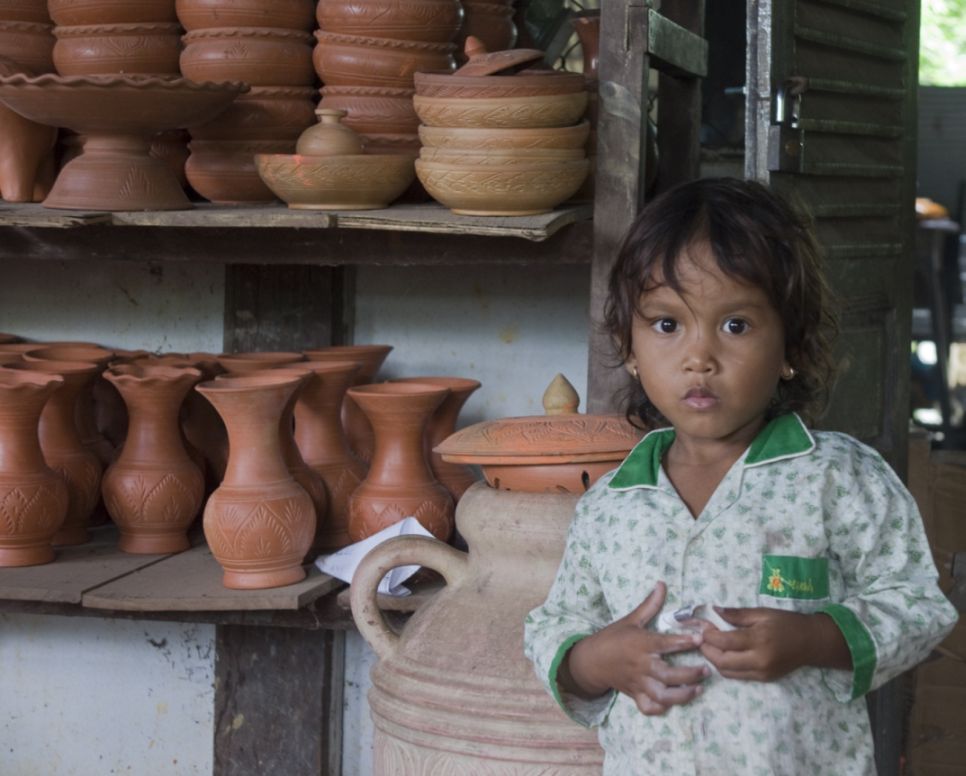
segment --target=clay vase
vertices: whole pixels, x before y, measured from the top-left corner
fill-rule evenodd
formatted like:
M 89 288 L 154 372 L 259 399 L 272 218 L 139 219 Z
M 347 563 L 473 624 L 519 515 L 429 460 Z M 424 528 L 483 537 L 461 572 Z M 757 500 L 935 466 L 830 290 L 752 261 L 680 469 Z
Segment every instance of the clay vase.
M 348 532 L 349 510 L 349 498 L 365 477 L 367 468 L 350 449 L 341 421 L 341 410 L 347 389 L 352 385 L 359 367 L 358 363 L 349 361 L 311 362 L 304 363 L 313 373 L 302 389 L 295 407 L 295 440 L 305 462 L 322 477 L 327 491 L 329 506 L 328 519 L 317 528 L 313 549 L 319 552 L 332 552 L 351 543 Z
M 47 466 L 39 443 L 38 426 L 42 411 L 49 398 L 63 383 L 63 379 L 54 374 L 0 369 L 0 566 L 23 566 L 43 564 L 53 560 L 52 538 L 66 517 L 68 505 L 67 487 L 63 479 Z
M 100 484 L 103 466 L 97 456 L 86 448 L 81 441 L 76 422 L 78 402 L 100 371 L 100 366 L 90 363 L 40 360 L 7 367 L 62 376 L 63 384 L 48 399 L 39 420 L 39 438 L 45 461 L 66 482 L 68 494 L 68 509 L 65 519 L 53 538 L 54 545 L 76 545 L 85 543 L 89 538 L 88 526 L 90 517 L 100 497 Z
M 32 122 L 4 105 L 0 105 L 0 198 L 10 202 L 38 202 L 44 200 L 52 185 L 56 172 L 55 167 L 54 148 L 57 138 L 57 129 Z M 0 57 L 0 77 L 24 71 L 10 60 Z
M 583 76 L 589 81 L 598 79 L 600 25 L 600 11 L 586 11 L 574 18 L 573 23 L 574 30 L 580 43 L 583 61 Z
M 406 383 L 419 383 L 449 388 L 449 393 L 430 419 L 424 439 L 424 449 L 434 476 L 450 493 L 456 504 L 467 489 L 480 479 L 467 465 L 447 462 L 437 453 L 432 450 L 454 432 L 460 411 L 471 394 L 481 387 L 481 383 L 477 380 L 455 377 L 414 377 L 392 381 Z
M 305 357 L 310 361 L 355 361 L 359 363 L 359 369 L 355 378 L 355 385 L 370 384 L 392 349 L 390 345 L 349 345 L 347 346 L 333 346 L 322 349 L 304 351 Z M 374 439 L 371 424 L 347 392 L 342 409 L 342 422 L 350 447 L 357 457 L 366 464 L 371 460 L 374 447 Z
M 223 568 L 223 583 L 227 588 L 250 589 L 282 586 L 302 580 L 306 574 L 301 564 L 311 545 L 315 530 L 315 509 L 310 497 L 288 472 L 281 450 L 279 430 L 282 412 L 299 385 L 301 379 L 282 375 L 263 374 L 205 382 L 195 388 L 213 404 L 225 422 L 229 438 L 229 456 L 223 482 L 209 498 L 204 511 L 204 533 L 213 555 Z
M 119 549 L 125 552 L 139 554 L 158 554 L 180 552 L 191 547 L 186 532 L 199 511 L 204 494 L 204 478 L 202 472 L 189 456 L 184 445 L 179 422 L 179 412 L 187 394 L 203 377 L 199 369 L 122 365 L 107 370 L 104 375 L 119 391 L 128 409 L 129 422 L 127 435 L 118 458 L 105 472 L 102 482 L 103 498 L 109 514 L 120 530 Z
M 347 391 L 369 418 L 375 432 L 375 448 L 367 477 L 351 496 L 349 502 L 349 537 L 355 543 L 409 516 L 415 516 L 423 526 L 441 541 L 449 540 L 453 527 L 454 502 L 448 491 L 434 478 L 425 454 L 424 437 L 430 418 L 449 393 L 448 388 L 412 383 L 382 383 L 351 388 Z
M 361 137 L 352 129 L 342 124 L 342 120 L 347 116 L 347 111 L 327 108 L 319 108 L 315 112 L 319 122 L 305 130 L 298 139 L 296 145 L 296 153 L 307 156 L 338 156 L 363 154 L 364 146 Z
M 367 700 L 374 724 L 372 776 L 397 776 L 401 774 L 472 774 L 476 776 L 600 776 L 603 759 L 595 731 L 581 728 L 568 719 L 544 689 L 523 653 L 523 630 L 526 614 L 545 599 L 563 552 L 566 534 L 578 499 L 576 495 L 517 493 L 493 490 L 479 482 L 465 493 L 456 512 L 457 529 L 470 546 L 467 554 L 425 537 L 394 538 L 371 551 L 357 569 L 350 589 L 352 613 L 358 629 L 378 655 Z M 398 635 L 390 628 L 378 606 L 375 590 L 383 575 L 392 568 L 413 562 L 442 573 L 447 585 L 414 613 Z
M 464 45 L 467 38 L 473 36 L 480 40 L 488 51 L 493 52 L 506 50 L 514 48 L 518 34 L 512 5 L 498 2 L 476 2 L 472 0 L 462 0 L 464 11 L 464 22 L 457 40 L 458 58 L 460 62 L 465 61 Z

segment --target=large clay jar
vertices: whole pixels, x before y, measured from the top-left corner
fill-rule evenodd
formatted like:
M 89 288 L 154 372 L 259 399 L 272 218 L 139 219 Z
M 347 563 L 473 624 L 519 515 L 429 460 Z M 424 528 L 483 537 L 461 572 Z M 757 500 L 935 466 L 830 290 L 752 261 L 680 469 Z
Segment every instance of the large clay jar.
M 63 76 L 81 76 L 119 74 L 138 75 L 179 76 L 179 60 L 181 45 L 181 27 L 176 23 L 140 23 L 136 24 L 110 24 L 58 27 L 53 31 L 58 40 L 53 49 L 53 60 L 58 73 Z
M 305 357 L 310 361 L 355 361 L 360 365 L 355 378 L 355 385 L 371 383 L 393 347 L 386 345 L 348 345 L 346 346 L 333 346 L 322 349 L 304 351 Z M 342 409 L 342 421 L 351 449 L 365 464 L 371 460 L 374 447 L 373 431 L 370 422 L 347 392 Z
M 415 383 L 384 383 L 350 388 L 348 394 L 357 402 L 372 424 L 375 435 L 375 448 L 367 476 L 349 499 L 349 535 L 353 542 L 359 541 L 409 516 L 415 516 L 424 527 L 440 540 L 447 541 L 452 532 L 454 503 L 448 491 L 434 478 L 425 455 L 424 438 L 429 419 L 450 392 L 448 388 Z
M 76 410 L 79 398 L 85 393 L 100 371 L 100 366 L 90 363 L 40 360 L 8 367 L 62 376 L 64 382 L 47 401 L 39 420 L 39 436 L 42 451 L 48 466 L 61 476 L 66 483 L 69 497 L 67 516 L 53 538 L 54 545 L 75 545 L 85 543 L 89 538 L 88 526 L 90 517 L 99 499 L 102 464 L 95 454 L 86 449 L 81 440 L 76 423 Z
M 245 589 L 275 587 L 294 583 L 304 578 L 305 571 L 301 564 L 311 545 L 315 530 L 315 511 L 311 498 L 289 473 L 282 455 L 279 433 L 282 412 L 301 381 L 296 377 L 263 374 L 201 383 L 196 389 L 210 401 L 225 421 L 229 438 L 229 457 L 223 482 L 209 498 L 204 511 L 204 533 L 212 553 L 224 569 L 223 584 L 229 588 Z
M 351 543 L 348 532 L 349 510 L 349 498 L 365 477 L 366 467 L 350 449 L 341 421 L 341 410 L 347 389 L 352 385 L 359 366 L 357 362 L 345 361 L 310 362 L 304 364 L 312 373 L 301 392 L 295 407 L 295 440 L 305 462 L 322 477 L 327 491 L 329 507 L 328 519 L 317 528 L 313 549 L 320 552 L 331 552 Z
M 51 541 L 66 516 L 68 504 L 67 484 L 47 466 L 39 443 L 38 430 L 39 419 L 47 399 L 63 384 L 63 379 L 53 374 L 0 369 L 0 566 L 22 566 L 42 564 L 55 559 Z
M 457 504 L 465 491 L 479 479 L 470 467 L 462 464 L 445 461 L 439 453 L 433 452 L 435 448 L 454 432 L 460 411 L 471 394 L 481 387 L 481 383 L 477 380 L 455 377 L 413 377 L 399 380 L 395 382 L 415 382 L 449 388 L 449 394 L 430 419 L 424 439 L 424 448 L 433 473 L 437 480 L 445 486 Z
M 252 86 L 312 86 L 315 77 L 312 61 L 312 38 L 310 34 L 297 30 L 268 27 L 220 27 L 195 30 L 186 34 L 180 60 L 181 71 L 185 78 L 197 81 L 242 81 Z
M 38 202 L 44 199 L 52 186 L 55 175 L 54 147 L 57 139 L 57 129 L 38 124 L 23 117 L 5 105 L 0 105 L 0 198 L 10 202 Z M 0 57 L 0 76 L 7 76 L 24 70 L 10 60 Z
M 152 554 L 180 552 L 190 547 L 186 531 L 198 513 L 204 494 L 204 475 L 189 456 L 184 445 L 179 422 L 179 412 L 187 394 L 202 377 L 200 370 L 162 366 L 141 366 L 123 365 L 107 370 L 105 377 L 118 389 L 128 409 L 129 422 L 127 435 L 118 458 L 105 472 L 102 483 L 103 497 L 109 514 L 120 530 L 119 549 L 129 553 Z
M 413 88 L 413 74 L 418 71 L 450 71 L 455 68 L 454 45 L 449 43 L 433 43 L 330 33 L 318 29 L 315 33 L 318 42 L 312 55 L 315 70 L 326 85 L 343 86 L 373 86 L 408 89 Z

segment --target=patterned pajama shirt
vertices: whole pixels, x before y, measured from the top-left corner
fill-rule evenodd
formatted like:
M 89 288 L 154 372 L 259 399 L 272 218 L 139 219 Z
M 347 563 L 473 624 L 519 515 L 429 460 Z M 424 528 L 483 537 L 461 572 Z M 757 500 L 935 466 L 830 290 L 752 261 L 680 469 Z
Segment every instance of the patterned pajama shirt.
M 525 625 L 525 649 L 542 681 L 570 717 L 585 726 L 597 726 L 605 757 L 604 776 L 761 774 L 771 776 L 874 776 L 875 770 L 865 694 L 925 658 L 954 625 L 957 613 L 937 586 L 937 575 L 914 500 L 879 454 L 844 433 L 808 431 L 796 414 L 772 419 L 724 477 L 698 518 L 693 518 L 660 464 L 675 435 L 672 428 L 649 432 L 617 469 L 601 478 L 579 501 L 558 573 L 545 603 L 531 612 Z M 704 683 L 704 693 L 685 706 L 672 706 L 661 716 L 642 715 L 629 697 L 614 692 L 590 701 L 562 692 L 555 679 L 560 663 L 573 644 L 634 610 L 661 579 L 668 585 L 664 613 L 692 604 L 775 608 L 805 613 L 825 612 L 838 624 L 849 646 L 854 667 L 849 671 L 804 667 L 773 683 L 730 680 L 713 673 Z M 681 666 L 705 661 L 698 651 L 668 657 Z

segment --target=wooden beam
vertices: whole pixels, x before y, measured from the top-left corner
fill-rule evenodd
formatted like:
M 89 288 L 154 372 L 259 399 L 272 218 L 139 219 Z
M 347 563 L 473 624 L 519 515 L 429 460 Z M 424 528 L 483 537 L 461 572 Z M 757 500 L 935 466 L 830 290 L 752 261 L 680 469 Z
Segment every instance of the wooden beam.
M 648 16 L 648 49 L 652 66 L 667 74 L 682 78 L 700 78 L 707 75 L 708 59 L 708 45 L 700 33 L 673 21 L 669 6 L 682 4 L 664 2 L 661 6 L 661 12 L 650 10 Z M 695 2 L 688 3 L 693 8 L 703 6 L 703 2 Z M 703 26 L 703 12 L 699 16 Z

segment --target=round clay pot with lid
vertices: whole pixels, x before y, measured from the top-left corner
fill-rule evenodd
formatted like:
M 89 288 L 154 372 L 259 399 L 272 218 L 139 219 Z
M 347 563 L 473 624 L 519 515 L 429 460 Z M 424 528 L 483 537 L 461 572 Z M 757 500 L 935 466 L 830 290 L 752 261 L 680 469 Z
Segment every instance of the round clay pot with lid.
M 174 5 L 170 0 L 47 0 L 47 8 L 55 25 L 63 26 L 156 23 L 178 23 Z
M 451 42 L 459 30 L 463 19 L 463 10 L 459 0 L 367 0 L 363 3 L 356 0 L 324 0 L 316 5 L 316 16 L 320 30 L 331 33 L 402 40 L 447 43 Z
M 180 69 L 184 77 L 196 81 L 241 81 L 253 86 L 311 86 L 315 79 L 312 61 L 312 37 L 308 32 L 272 27 L 221 27 L 194 30 L 183 36 L 184 48 L 180 57 Z
M 320 108 L 315 111 L 319 123 L 305 130 L 296 142 L 296 153 L 307 156 L 341 156 L 362 154 L 364 150 L 363 140 L 355 131 L 341 123 L 347 114 L 345 111 L 326 108 Z
M 83 76 L 121 74 L 138 75 L 179 76 L 179 59 L 181 48 L 181 27 L 177 23 L 139 24 L 108 24 L 56 27 L 54 31 L 57 41 L 53 49 L 53 61 L 58 73 L 63 76 Z
M 309 32 L 313 26 L 314 0 L 176 0 L 175 6 L 178 19 L 187 31 L 210 28 L 241 27 L 272 27 Z

